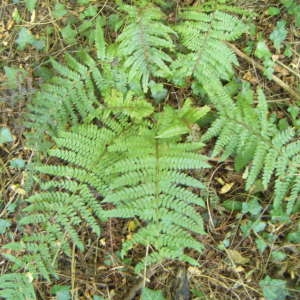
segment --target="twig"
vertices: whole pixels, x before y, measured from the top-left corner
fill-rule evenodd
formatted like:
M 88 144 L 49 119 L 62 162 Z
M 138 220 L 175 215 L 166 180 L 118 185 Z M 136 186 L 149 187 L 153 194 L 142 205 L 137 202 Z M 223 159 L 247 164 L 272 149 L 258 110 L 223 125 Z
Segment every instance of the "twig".
M 251 58 L 240 50 L 234 45 L 229 43 L 227 43 L 236 54 L 240 57 L 245 60 L 250 64 L 254 65 L 255 67 L 261 71 L 264 71 L 265 69 L 262 65 L 253 59 Z M 287 92 L 294 98 L 298 100 L 300 100 L 300 94 L 298 93 L 294 90 L 288 85 L 275 75 L 272 75 L 272 80 L 275 82 L 283 89 Z
M 295 72 L 295 71 L 288 66 L 281 62 L 282 61 L 276 60 L 276 62 L 275 60 L 276 64 L 278 64 L 289 71 L 291 73 L 300 79 L 300 73 Z

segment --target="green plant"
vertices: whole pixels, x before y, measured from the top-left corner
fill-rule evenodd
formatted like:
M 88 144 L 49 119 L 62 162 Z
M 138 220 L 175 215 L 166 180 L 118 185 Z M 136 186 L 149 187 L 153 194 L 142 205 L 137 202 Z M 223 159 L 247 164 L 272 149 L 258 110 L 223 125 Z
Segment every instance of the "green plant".
M 205 5 L 179 10 L 175 18 L 167 14 L 173 5 L 159 1 L 135 1 L 136 5 L 128 5 L 116 0 L 116 13 L 107 20 L 98 16 L 96 6 L 88 6 L 78 17 L 86 22 L 77 27 L 73 23 L 60 30 L 64 40 L 72 43 L 80 36 L 94 42 L 95 48 L 90 51 L 79 49 L 74 55 L 66 54 L 64 63 L 50 58 L 54 74 L 46 75 L 51 78 L 40 87 L 28 104 L 24 123 L 28 129 L 26 135 L 27 146 L 36 151 L 38 159 L 25 168 L 36 192 L 23 201 L 20 217 L 17 222 L 18 239 L 2 247 L 4 257 L 11 262 L 11 273 L 0 276 L 0 296 L 7 299 L 35 299 L 32 282 L 42 277 L 49 281 L 55 277 L 60 255 L 72 256 L 73 246 L 83 252 L 86 243 L 80 234 L 83 229 L 100 236 L 102 223 L 111 218 L 130 218 L 138 221 L 140 227 L 123 242 L 120 256 L 125 265 L 125 257 L 134 253 L 137 244 L 145 255 L 135 265 L 136 273 L 168 260 L 177 260 L 197 266 L 197 261 L 192 253 L 202 252 L 201 235 L 206 233 L 201 214 L 205 204 L 200 195 L 208 192 L 206 185 L 199 180 L 199 173 L 193 171 L 209 168 L 208 157 L 202 154 L 204 143 L 214 138 L 213 158 L 222 161 L 233 156 L 237 172 L 243 170 L 247 191 L 251 194 L 274 187 L 274 193 L 269 193 L 273 207 L 272 214 L 275 220 L 288 221 L 290 215 L 298 210 L 300 186 L 299 172 L 300 156 L 298 113 L 296 108 L 290 109 L 291 122 L 280 123 L 270 109 L 262 91 L 258 90 L 256 97 L 249 87 L 242 86 L 242 91 L 235 97 L 235 93 L 240 87 L 234 78 L 234 67 L 238 65 L 238 60 L 228 44 L 241 36 L 248 29 L 238 18 L 215 9 L 245 14 L 231 5 L 231 1 L 210 1 Z M 240 227 L 245 236 L 261 233 L 262 238 L 256 240 L 261 252 L 268 246 L 262 231 L 269 222 L 261 219 L 262 205 L 256 195 L 249 195 L 247 202 L 228 200 L 224 205 L 227 209 L 240 211 L 251 218 Z M 272 77 L 274 63 L 265 41 L 260 41 L 255 54 L 264 61 L 267 76 Z M 285 36 L 284 24 L 280 22 L 271 38 L 279 51 Z M 52 14 L 57 21 L 69 15 L 64 4 L 57 2 Z M 18 42 L 21 49 L 38 41 L 26 31 Z M 205 123 L 209 130 L 199 133 L 199 121 L 211 109 L 201 103 L 209 103 L 213 109 Z M 142 298 L 154 297 L 162 299 L 162 293 L 143 288 Z M 4 128 L 0 134 L 4 143 L 13 141 L 13 136 Z M 268 295 L 269 277 L 260 283 L 264 293 Z M 177 99 L 177 90 L 196 97 Z M 287 238 L 292 242 L 298 242 L 296 230 Z M 283 259 L 284 252 L 276 251 L 273 255 L 276 260 Z M 285 285 L 281 282 L 273 282 L 272 292 Z M 33 10 L 37 1 L 24 1 L 29 8 Z M 7 77 L 16 77 L 16 69 L 7 70 Z M 2 223 L 4 232 L 13 222 Z M 229 239 L 224 239 L 222 247 L 229 247 Z M 70 286 L 62 291 L 69 296 Z M 83 0 L 78 2 L 84 6 L 88 1 Z
M 235 17 L 218 11 L 211 14 L 206 14 L 193 10 L 187 10 L 180 15 L 181 21 L 175 28 L 179 35 L 181 44 L 187 49 L 186 53 L 180 53 L 172 65 L 172 79 L 175 84 L 186 85 L 188 78 L 193 77 L 195 86 L 200 84 L 204 89 L 211 89 L 215 90 L 217 86 L 221 84 L 220 80 L 229 80 L 234 73 L 233 66 L 238 64 L 235 54 L 231 50 L 223 41 L 229 41 L 237 39 L 246 29 L 246 26 Z
M 155 74 L 155 76 L 165 77 L 171 74 L 171 72 L 167 64 L 173 61 L 168 53 L 164 49 L 171 51 L 174 49 L 174 45 L 170 35 L 176 35 L 175 31 L 171 29 L 171 27 L 164 25 L 162 21 L 165 17 L 159 8 L 150 6 L 146 9 L 127 5 L 123 5 L 120 7 L 128 13 L 130 23 L 123 30 L 121 34 L 118 38 L 119 45 L 118 52 L 124 59 L 124 68 L 129 71 L 128 78 L 129 81 L 138 80 L 142 80 L 143 91 L 147 92 L 150 78 Z
M 32 283 L 32 279 L 30 274 L 10 273 L 9 274 L 5 274 L 0 276 L 0 297 L 5 298 L 3 299 L 25 300 L 35 300 L 36 298 L 34 290 Z
M 109 213 L 109 217 L 133 218 L 137 216 L 147 224 L 135 234 L 132 238 L 123 244 L 122 256 L 124 255 L 137 244 L 142 244 L 147 248 L 144 260 L 137 265 L 137 271 L 141 271 L 146 266 L 161 262 L 167 259 L 178 259 L 194 264 L 198 263 L 185 254 L 184 249 L 188 247 L 201 252 L 202 244 L 189 234 L 189 230 L 198 234 L 204 234 L 203 220 L 194 209 L 192 205 L 204 206 L 203 200 L 197 195 L 186 189 L 186 187 L 202 189 L 206 187 L 201 182 L 182 172 L 186 170 L 207 168 L 206 158 L 194 152 L 201 147 L 201 143 L 181 143 L 181 136 L 186 132 L 190 126 L 204 114 L 205 110 L 192 108 L 189 102 L 186 102 L 180 110 L 176 111 L 170 107 L 165 107 L 165 111 L 157 115 L 157 125 L 149 129 L 149 126 L 140 128 L 138 136 L 128 137 L 125 141 L 121 141 L 111 147 L 111 151 L 125 151 L 124 157 L 107 169 L 108 177 L 116 178 L 111 182 L 111 189 L 103 201 L 115 204 L 116 208 Z
M 264 68 L 265 68 L 263 73 L 268 79 L 272 79 L 272 78 L 274 71 L 275 63 L 272 59 L 272 53 L 269 49 L 267 45 L 265 40 L 261 40 L 260 42 L 259 40 L 256 46 L 255 55 L 257 58 L 262 59 Z
M 280 0 L 280 1 L 289 14 L 295 17 L 295 25 L 298 27 L 300 27 L 300 5 L 295 2 L 297 1 L 293 0 Z
M 262 280 L 260 281 L 260 285 L 263 291 L 264 297 L 268 300 L 279 300 L 283 299 L 284 300 L 288 295 L 289 294 L 286 287 L 286 282 L 283 280 L 274 279 L 268 276 L 267 276 Z
M 255 185 L 259 177 L 261 177 L 264 189 L 268 188 L 271 182 L 273 176 L 275 180 L 274 188 L 273 213 L 273 217 L 284 216 L 284 209 L 288 215 L 298 206 L 300 186 L 299 168 L 300 158 L 300 144 L 297 138 L 297 132 L 293 127 L 289 127 L 284 130 L 279 130 L 274 118 L 268 111 L 268 104 L 262 91 L 258 89 L 257 105 L 254 105 L 254 99 L 252 91 L 247 88 L 242 91 L 235 104 L 229 97 L 224 97 L 219 103 L 215 102 L 219 116 L 205 134 L 201 140 L 206 141 L 213 137 L 217 137 L 212 156 L 216 157 L 221 154 L 220 160 L 224 160 L 230 156 L 235 156 L 235 167 L 237 171 L 247 167 L 245 175 L 246 179 L 246 190 L 251 190 Z
M 65 56 L 65 65 L 51 59 L 51 63 L 57 74 L 41 87 L 27 108 L 28 112 L 25 117 L 25 125 L 32 130 L 27 135 L 28 144 L 31 148 L 44 152 L 51 146 L 51 137 L 55 137 L 58 131 L 85 122 L 88 115 L 92 113 L 99 102 L 99 96 L 105 98 L 113 88 L 123 93 L 129 92 L 140 96 L 150 88 L 156 99 L 161 100 L 155 89 L 159 89 L 161 95 L 165 95 L 163 86 L 150 79 L 161 77 L 184 86 L 186 81 L 191 75 L 195 80 L 194 85 L 202 85 L 209 90 L 220 84 L 220 80 L 228 80 L 234 73 L 232 64 L 237 64 L 237 60 L 234 54 L 222 40 L 236 40 L 247 28 L 235 17 L 219 12 L 208 14 L 188 11 L 181 14 L 181 22 L 173 28 L 164 24 L 166 16 L 156 7 L 151 6 L 144 8 L 128 6 L 121 4 L 121 9 L 128 13 L 129 25 L 125 26 L 116 43 L 109 44 L 105 41 L 101 18 L 97 18 L 94 37 L 95 41 L 97 60 L 93 59 L 86 51 L 81 51 L 76 59 L 70 55 Z M 188 50 L 178 54 L 175 61 L 167 52 L 161 49 L 173 50 L 174 46 L 171 36 L 180 36 L 179 41 Z M 136 36 L 143 37 L 136 40 Z M 120 61 L 117 57 L 122 57 Z M 212 85 L 207 84 L 212 81 Z
M 123 244 L 123 255 L 137 243 L 150 247 L 149 254 L 136 268 L 140 271 L 144 263 L 151 264 L 168 259 L 178 259 L 196 263 L 193 259 L 184 254 L 183 250 L 187 247 L 200 251 L 203 246 L 186 232 L 191 230 L 199 234 L 204 234 L 202 219 L 191 205 L 205 206 L 203 200 L 182 186 L 204 188 L 203 184 L 192 177 L 182 173 L 182 170 L 208 168 L 205 157 L 194 152 L 202 146 L 198 143 L 180 143 L 182 135 L 188 132 L 190 126 L 207 112 L 206 108 L 193 108 L 190 101 L 186 102 L 179 111 L 166 107 L 164 112 L 158 114 L 154 124 L 143 119 L 152 113 L 151 105 L 141 99 L 137 102 L 120 98 L 119 94 L 113 94 L 111 98 L 106 100 L 107 107 L 96 111 L 97 118 L 93 117 L 93 121 L 101 122 L 102 126 L 90 125 L 81 125 L 68 132 L 60 132 L 55 140 L 56 148 L 49 151 L 50 155 L 64 161 L 68 165 L 39 165 L 31 166 L 40 173 L 56 177 L 40 184 L 41 192 L 32 196 L 27 199 L 28 206 L 23 210 L 26 215 L 19 222 L 19 226 L 29 225 L 41 228 L 38 232 L 25 235 L 21 241 L 8 244 L 3 248 L 18 252 L 26 252 L 21 257 L 10 254 L 3 254 L 13 262 L 16 268 L 23 268 L 35 276 L 40 275 L 49 280 L 49 275 L 55 275 L 55 261 L 59 252 L 63 252 L 67 255 L 71 254 L 70 242 L 81 250 L 85 247 L 78 234 L 78 225 L 84 222 L 99 236 L 100 232 L 98 221 L 111 216 L 127 218 L 138 217 L 147 224 L 135 234 L 132 239 Z M 113 203 L 116 208 L 110 211 L 103 210 L 100 203 Z M 96 198 L 91 188 L 99 195 Z M 111 111 L 116 113 L 115 117 L 111 116 Z M 99 197 L 105 197 L 102 202 Z M 172 126 L 177 123 L 177 127 Z

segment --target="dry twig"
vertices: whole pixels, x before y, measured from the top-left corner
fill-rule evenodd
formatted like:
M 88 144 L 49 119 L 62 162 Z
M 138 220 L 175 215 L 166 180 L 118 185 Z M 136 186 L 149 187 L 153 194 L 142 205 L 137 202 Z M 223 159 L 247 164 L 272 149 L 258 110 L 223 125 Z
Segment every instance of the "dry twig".
M 239 49 L 234 45 L 229 43 L 227 43 L 236 54 L 240 57 L 245 60 L 250 64 L 254 65 L 255 67 L 261 71 L 264 71 L 265 68 L 259 63 L 247 55 Z M 295 99 L 300 101 L 300 94 L 298 93 L 294 90 L 288 85 L 275 75 L 272 75 L 272 80 L 288 93 Z

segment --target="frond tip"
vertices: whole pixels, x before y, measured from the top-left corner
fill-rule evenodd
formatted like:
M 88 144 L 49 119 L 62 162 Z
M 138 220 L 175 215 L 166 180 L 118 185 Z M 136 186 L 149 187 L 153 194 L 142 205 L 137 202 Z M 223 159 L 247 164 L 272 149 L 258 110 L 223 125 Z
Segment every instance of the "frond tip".
M 148 7 L 144 9 L 125 5 L 122 8 L 130 14 L 131 23 L 125 27 L 123 31 L 118 38 L 119 46 L 119 53 L 125 58 L 124 67 L 129 70 L 128 81 L 141 80 L 144 92 L 147 92 L 150 79 L 158 74 L 162 77 L 165 77 L 171 73 L 168 64 L 172 62 L 172 58 L 164 50 L 173 51 L 174 45 L 170 35 L 176 35 L 176 32 L 162 22 L 163 14 L 157 7 Z

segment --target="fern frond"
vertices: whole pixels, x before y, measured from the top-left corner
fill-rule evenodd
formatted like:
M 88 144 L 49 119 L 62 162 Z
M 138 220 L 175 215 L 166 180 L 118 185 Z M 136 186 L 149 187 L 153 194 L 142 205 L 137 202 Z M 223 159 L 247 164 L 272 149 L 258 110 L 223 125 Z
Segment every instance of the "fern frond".
M 31 274 L 33 278 L 42 277 L 49 281 L 51 276 L 55 276 L 56 258 L 58 253 L 63 249 L 65 253 L 71 253 L 70 248 L 65 247 L 64 242 L 64 236 L 55 236 L 50 233 L 48 233 L 46 228 L 44 232 L 38 233 L 32 233 L 30 236 L 26 234 L 20 242 L 12 242 L 7 244 L 2 247 L 4 249 L 9 249 L 12 254 L 4 253 L 2 254 L 5 258 L 13 263 L 12 270 L 16 271 L 21 269 L 25 270 Z M 52 230 L 53 233 L 56 230 Z M 60 246 L 64 245 L 64 248 Z
M 0 276 L 0 297 L 3 299 L 12 300 L 34 300 L 37 298 L 36 297 L 33 286 L 31 280 L 32 282 L 31 274 L 29 273 L 25 274 L 15 273 L 11 273 L 7 274 L 4 274 Z
M 108 178 L 112 178 L 111 189 L 104 198 L 104 202 L 113 203 L 117 208 L 107 212 L 107 217 L 120 217 L 129 218 L 138 217 L 145 221 L 147 225 L 136 233 L 131 240 L 125 243 L 122 252 L 124 256 L 136 243 L 141 244 L 152 249 L 150 256 L 137 265 L 136 269 L 138 272 L 144 263 L 158 263 L 165 259 L 193 260 L 184 254 L 184 248 L 201 249 L 201 243 L 194 240 L 190 232 L 204 234 L 202 219 L 195 210 L 194 206 L 204 206 L 204 201 L 196 194 L 191 191 L 186 187 L 203 188 L 203 183 L 183 173 L 183 170 L 200 169 L 209 167 L 205 157 L 195 152 L 195 143 L 190 147 L 183 147 L 178 140 L 178 135 L 166 138 L 159 138 L 156 133 L 164 130 L 163 126 L 168 126 L 168 122 L 158 122 L 153 128 L 141 130 L 139 135 L 131 137 L 130 143 L 142 146 L 143 151 L 126 152 L 120 160 L 106 170 Z M 158 120 L 167 119 L 170 115 L 167 108 L 166 112 L 157 115 Z M 113 150 L 120 148 L 124 149 L 123 143 L 122 146 L 113 148 Z M 180 111 L 176 116 L 182 116 Z M 119 174 L 118 178 L 115 174 Z
M 172 65 L 172 71 L 175 83 L 182 85 L 187 77 L 191 76 L 201 83 L 205 89 L 208 89 L 206 83 L 207 79 L 214 83 L 221 79 L 229 80 L 233 74 L 233 66 L 238 64 L 237 58 L 232 51 L 223 41 L 229 41 L 237 39 L 246 29 L 245 25 L 235 17 L 225 13 L 217 11 L 211 14 L 200 13 L 195 10 L 189 10 L 181 14 L 182 22 L 177 25 L 175 29 L 179 34 L 181 43 L 188 49 L 189 53 L 180 55 Z
M 45 134 L 51 136 L 55 136 L 59 130 L 64 130 L 69 125 L 75 125 L 80 123 L 85 120 L 88 115 L 93 111 L 98 102 L 92 77 L 87 67 L 67 54 L 65 59 L 67 64 L 63 65 L 52 59 L 51 62 L 53 67 L 60 76 L 53 77 L 51 81 L 43 85 L 41 90 L 34 97 L 31 102 L 27 107 L 28 112 L 25 118 L 25 124 L 28 128 L 32 128 L 33 132 L 28 134 L 28 139 L 34 148 L 40 149 L 41 140 L 45 139 Z
M 267 189 L 273 178 L 275 187 L 273 206 L 276 211 L 285 209 L 290 214 L 299 198 L 299 182 L 298 178 L 300 170 L 299 158 L 300 152 L 300 144 L 296 137 L 295 128 L 289 127 L 285 130 L 279 130 L 270 116 L 266 99 L 262 91 L 258 89 L 258 102 L 255 107 L 252 93 L 248 93 L 244 91 L 238 96 L 238 102 L 231 106 L 223 106 L 222 108 L 216 105 L 219 111 L 219 118 L 215 121 L 207 132 L 202 138 L 203 141 L 207 141 L 213 137 L 217 137 L 213 153 L 213 157 L 221 154 L 221 159 L 225 159 L 229 156 L 235 156 L 235 165 L 239 170 L 249 165 L 249 170 L 246 182 L 246 189 L 250 190 L 253 186 L 258 178 L 262 177 L 263 188 Z M 214 102 L 219 100 L 211 98 Z
M 133 135 L 136 131 L 133 124 L 128 123 L 128 118 L 124 116 L 116 116 L 108 115 L 97 121 L 102 127 L 94 125 L 83 125 L 75 127 L 69 132 L 59 132 L 58 137 L 54 139 L 57 147 L 49 151 L 50 156 L 55 157 L 57 164 L 32 164 L 31 169 L 37 172 L 56 177 L 41 183 L 41 191 L 29 197 L 26 201 L 28 205 L 23 210 L 24 216 L 19 222 L 20 226 L 32 226 L 32 228 L 39 228 L 39 233 L 30 236 L 24 235 L 20 242 L 13 243 L 3 246 L 12 251 L 16 251 L 16 255 L 11 255 L 7 258 L 11 260 L 15 266 L 30 272 L 36 276 L 40 275 L 49 280 L 51 275 L 55 275 L 56 258 L 60 253 L 71 254 L 71 244 L 75 245 L 79 250 L 84 250 L 84 244 L 77 229 L 82 224 L 87 224 L 95 234 L 100 235 L 99 220 L 105 219 L 105 214 L 100 204 L 100 200 L 107 191 L 111 180 L 105 172 L 106 168 L 119 159 L 120 153 L 108 153 L 108 146 L 112 144 L 122 136 L 125 140 L 128 134 Z M 57 159 L 64 161 L 64 165 L 59 163 Z M 18 258 L 20 251 L 23 255 Z
M 173 60 L 164 50 L 172 51 L 174 47 L 171 37 L 171 35 L 177 35 L 171 28 L 163 23 L 162 20 L 164 16 L 159 8 L 150 6 L 145 8 L 135 7 L 131 7 L 127 5 L 123 5 L 121 8 L 129 14 L 130 23 L 124 28 L 122 33 L 118 37 L 117 41 L 120 42 L 118 52 L 125 58 L 124 66 L 128 71 L 128 81 L 141 80 L 143 91 L 147 92 L 150 79 L 158 75 L 164 77 L 170 74 L 170 70 L 168 64 Z

